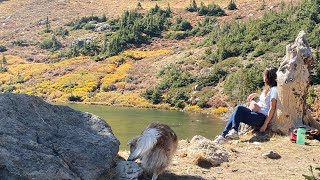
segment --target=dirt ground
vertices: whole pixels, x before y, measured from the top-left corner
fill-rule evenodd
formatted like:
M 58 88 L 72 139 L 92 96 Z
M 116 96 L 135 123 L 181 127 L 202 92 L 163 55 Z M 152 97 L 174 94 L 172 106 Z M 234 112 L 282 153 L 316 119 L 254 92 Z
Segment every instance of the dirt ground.
M 305 145 L 300 145 L 290 142 L 289 137 L 277 136 L 272 136 L 265 142 L 254 141 L 254 135 L 245 135 L 240 137 L 240 140 L 230 141 L 226 144 L 224 146 L 229 155 L 229 162 L 226 162 L 217 167 L 213 167 L 206 169 L 193 164 L 190 158 L 182 156 L 187 145 L 186 140 L 179 141 L 179 148 L 171 164 L 164 173 L 159 176 L 159 180 L 214 180 L 212 179 L 245 180 L 249 179 L 252 180 L 286 180 L 290 179 L 295 180 L 304 179 L 303 175 L 311 175 L 309 169 L 310 165 L 313 167 L 320 167 L 320 141 L 316 140 L 307 140 Z M 281 158 L 279 159 L 264 159 L 263 154 L 271 150 L 280 154 Z M 123 152 L 123 151 L 118 154 L 126 159 L 128 156 L 128 152 Z M 315 174 L 320 173 L 315 170 Z

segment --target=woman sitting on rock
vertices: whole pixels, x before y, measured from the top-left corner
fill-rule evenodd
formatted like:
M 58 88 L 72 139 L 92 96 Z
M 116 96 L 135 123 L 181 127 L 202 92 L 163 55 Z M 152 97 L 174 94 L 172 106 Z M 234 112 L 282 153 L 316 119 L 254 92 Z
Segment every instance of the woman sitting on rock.
M 221 135 L 217 136 L 214 141 L 215 143 L 220 144 L 225 143 L 227 139 L 239 139 L 238 130 L 241 122 L 252 126 L 256 126 L 260 127 L 260 132 L 265 132 L 268 124 L 272 118 L 276 109 L 277 99 L 277 88 L 276 75 L 277 69 L 273 67 L 269 67 L 264 71 L 263 78 L 266 85 L 259 98 L 259 102 L 257 103 L 252 100 L 260 94 L 254 93 L 249 95 L 246 102 L 250 102 L 249 108 L 242 106 L 237 106 L 231 116 L 227 123 L 225 128 Z

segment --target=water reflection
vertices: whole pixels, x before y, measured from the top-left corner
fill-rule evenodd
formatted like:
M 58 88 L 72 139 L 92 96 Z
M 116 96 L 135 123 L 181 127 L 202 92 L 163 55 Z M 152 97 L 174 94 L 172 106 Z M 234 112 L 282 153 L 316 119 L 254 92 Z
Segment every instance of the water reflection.
M 114 134 L 121 141 L 120 149 L 124 150 L 129 148 L 125 145 L 129 140 L 141 133 L 145 127 L 149 124 L 153 122 L 158 122 L 166 124 L 170 126 L 176 133 L 179 139 L 191 139 L 195 135 L 201 135 L 206 137 L 212 139 L 221 132 L 225 124 L 222 120 L 209 115 L 192 113 L 186 113 L 178 111 L 171 111 L 152 109 L 140 109 L 134 108 L 116 107 L 112 107 L 95 105 L 66 104 L 74 109 L 85 112 L 89 112 L 99 116 L 105 120 L 112 128 Z

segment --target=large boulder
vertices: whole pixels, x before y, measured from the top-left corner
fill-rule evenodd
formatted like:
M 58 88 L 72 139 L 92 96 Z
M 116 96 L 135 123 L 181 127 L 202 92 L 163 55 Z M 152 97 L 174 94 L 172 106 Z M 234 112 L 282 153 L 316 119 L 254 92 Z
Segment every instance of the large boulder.
M 41 98 L 22 94 L 0 94 L 0 121 L 1 125 L 0 130 L 0 179 L 96 179 L 108 171 L 115 165 L 115 159 L 119 149 L 119 142 L 113 134 L 110 126 L 102 119 L 92 114 L 79 112 L 68 107 L 51 105 L 43 101 Z
M 193 163 L 201 167 L 208 168 L 215 166 L 219 166 L 221 163 L 229 161 L 228 160 L 228 154 L 226 150 L 220 145 L 218 145 L 214 143 L 210 140 L 202 136 L 198 135 L 195 135 L 191 140 L 187 147 L 187 155 Z

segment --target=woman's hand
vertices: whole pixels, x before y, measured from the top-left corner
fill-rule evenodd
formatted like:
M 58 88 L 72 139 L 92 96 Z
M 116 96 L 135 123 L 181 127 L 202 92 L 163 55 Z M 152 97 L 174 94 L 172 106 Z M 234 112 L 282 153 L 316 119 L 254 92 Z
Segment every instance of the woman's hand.
M 258 112 L 262 109 L 261 108 L 255 101 L 251 101 L 248 108 L 253 112 Z
M 259 96 L 259 94 L 257 93 L 254 93 L 250 94 L 247 98 L 247 102 L 249 102 L 253 100 L 254 98 Z
M 264 124 L 260 129 L 259 131 L 261 132 L 265 132 L 267 128 L 267 124 Z

